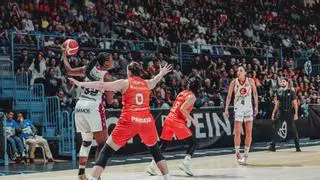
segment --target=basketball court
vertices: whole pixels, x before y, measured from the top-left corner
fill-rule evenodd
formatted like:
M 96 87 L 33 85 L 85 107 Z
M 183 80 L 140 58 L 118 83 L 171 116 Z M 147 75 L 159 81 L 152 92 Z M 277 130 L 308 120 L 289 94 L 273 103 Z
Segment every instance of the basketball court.
M 233 154 L 210 156 L 204 156 L 192 159 L 192 165 L 194 173 L 194 177 L 189 177 L 177 168 L 182 159 L 171 160 L 169 159 L 168 163 L 171 175 L 173 180 L 194 179 L 200 180 L 215 179 L 254 179 L 282 179 L 280 180 L 288 179 L 309 179 L 313 179 L 315 180 L 320 178 L 320 145 L 314 146 L 302 147 L 302 152 L 297 153 L 294 148 L 280 149 L 276 152 L 261 151 L 249 153 L 248 166 L 240 166 L 235 162 Z M 107 167 L 103 175 L 102 179 L 123 180 L 162 180 L 162 176 L 148 176 L 144 171 L 148 163 L 144 162 L 145 163 L 136 163 L 124 165 L 115 165 Z M 42 179 L 55 180 L 69 180 L 76 179 L 77 170 L 67 170 L 63 171 L 57 171 L 41 173 L 26 174 L 20 175 L 3 176 L 0 178 L 4 180 L 29 179 L 33 179 L 38 180 Z M 90 173 L 92 169 L 88 169 L 86 173 Z M 149 156 L 144 158 L 148 160 Z

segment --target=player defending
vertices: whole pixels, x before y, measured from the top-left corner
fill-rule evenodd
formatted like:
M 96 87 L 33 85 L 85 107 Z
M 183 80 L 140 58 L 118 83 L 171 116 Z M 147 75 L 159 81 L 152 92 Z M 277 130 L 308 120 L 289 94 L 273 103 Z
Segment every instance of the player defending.
M 149 103 L 150 97 L 150 92 L 163 77 L 165 75 L 172 70 L 172 66 L 168 65 L 164 67 L 160 67 L 160 73 L 152 79 L 146 80 L 140 78 L 141 73 L 141 66 L 135 62 L 131 62 L 127 68 L 128 79 L 123 79 L 112 82 L 79 82 L 71 78 L 70 80 L 74 82 L 76 85 L 84 87 L 97 89 L 102 91 L 104 90 L 118 92 L 122 92 L 122 100 L 123 108 L 118 122 L 112 133 L 101 151 L 93 169 L 92 177 L 88 180 L 97 180 L 101 175 L 107 163 L 107 160 L 119 149 L 126 144 L 128 141 L 138 133 L 142 141 L 149 149 L 153 157 L 165 180 L 169 179 L 167 164 L 157 144 L 157 140 L 158 136 L 154 120 L 150 111 L 150 107 Z
M 111 105 L 113 98 L 113 92 L 105 92 L 105 96 L 103 96 L 102 92 L 94 89 L 84 88 L 81 94 L 75 108 L 75 123 L 77 132 L 80 132 L 82 137 L 82 142 L 79 154 L 79 165 L 78 180 L 86 180 L 85 169 L 90 151 L 92 143 L 94 137 L 98 145 L 96 153 L 96 159 L 98 154 L 102 148 L 108 136 L 105 117 L 104 113 L 104 109 L 103 102 L 106 100 L 102 98 L 106 96 L 107 103 Z M 86 76 L 85 81 L 95 81 L 99 80 L 108 81 L 112 81 L 112 76 L 108 73 L 108 69 L 113 68 L 113 59 L 111 55 L 107 53 L 99 53 L 96 59 L 90 62 L 87 66 L 76 68 L 72 68 L 69 63 L 67 57 L 66 51 L 62 49 L 63 62 L 69 76 L 77 76 L 82 77 Z M 99 66 L 96 67 L 97 61 Z
M 240 65 L 237 72 L 238 78 L 234 79 L 230 84 L 226 101 L 225 111 L 225 115 L 228 119 L 229 115 L 229 106 L 231 99 L 233 91 L 235 95 L 234 98 L 234 110 L 235 114 L 234 129 L 234 138 L 235 152 L 236 160 L 241 164 L 246 164 L 251 143 L 252 139 L 253 115 L 256 116 L 258 112 L 258 96 L 256 87 L 254 81 L 250 78 L 246 78 L 246 71 L 244 67 Z M 245 122 L 245 145 L 244 156 L 242 159 L 239 149 L 240 149 L 241 137 L 242 123 Z M 255 105 L 254 112 L 253 114 L 252 97 L 252 92 L 253 94 Z
M 160 147 L 162 154 L 168 146 L 172 140 L 174 134 L 179 141 L 184 140 L 188 142 L 189 146 L 185 157 L 183 161 L 179 166 L 180 169 L 190 176 L 193 176 L 193 173 L 190 168 L 190 164 L 191 158 L 196 148 L 196 141 L 191 131 L 187 126 L 187 120 L 190 120 L 194 126 L 198 123 L 190 114 L 196 100 L 197 89 L 200 87 L 200 82 L 193 77 L 188 83 L 187 89 L 179 93 L 170 111 L 165 120 L 165 121 L 160 139 L 161 139 L 161 143 Z M 146 171 L 151 175 L 155 175 L 157 174 L 155 170 L 155 164 L 153 160 L 150 165 L 147 167 Z

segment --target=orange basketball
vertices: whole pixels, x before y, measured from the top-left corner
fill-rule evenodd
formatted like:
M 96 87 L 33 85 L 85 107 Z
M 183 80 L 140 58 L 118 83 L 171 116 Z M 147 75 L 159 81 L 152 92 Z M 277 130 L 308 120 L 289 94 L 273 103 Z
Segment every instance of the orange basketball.
M 62 46 L 65 51 L 66 51 L 67 55 L 74 55 L 78 52 L 79 48 L 79 45 L 77 41 L 73 39 L 68 39 L 65 41 L 64 42 Z

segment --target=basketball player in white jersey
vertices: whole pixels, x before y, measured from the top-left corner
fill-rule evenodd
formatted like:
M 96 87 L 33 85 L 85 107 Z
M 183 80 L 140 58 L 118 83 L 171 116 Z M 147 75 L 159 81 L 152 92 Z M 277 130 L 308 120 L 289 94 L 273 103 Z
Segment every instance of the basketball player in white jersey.
M 107 139 L 108 135 L 105 118 L 104 111 L 104 106 L 103 104 L 106 99 L 108 104 L 112 104 L 113 96 L 113 92 L 103 92 L 93 89 L 83 88 L 80 96 L 75 108 L 75 123 L 77 132 L 81 133 L 82 139 L 82 143 L 79 154 L 79 165 L 78 180 L 86 180 L 85 169 L 90 151 L 93 139 L 94 137 L 98 145 L 96 155 L 97 159 L 98 154 L 105 143 Z M 85 81 L 95 81 L 99 80 L 107 82 L 113 80 L 111 75 L 107 72 L 113 67 L 113 59 L 111 54 L 105 53 L 99 53 L 95 60 L 91 61 L 87 66 L 75 68 L 72 68 L 69 63 L 67 58 L 66 51 L 62 50 L 63 62 L 69 76 L 85 77 Z
M 258 96 L 256 86 L 254 81 L 250 78 L 246 78 L 246 71 L 244 67 L 240 65 L 237 72 L 238 77 L 231 82 L 229 86 L 225 109 L 225 115 L 228 119 L 229 115 L 229 107 L 232 95 L 234 92 L 234 110 L 235 114 L 234 127 L 234 139 L 235 153 L 236 159 L 239 164 L 244 164 L 245 166 L 247 160 L 252 138 L 253 116 L 256 116 L 258 112 Z M 244 155 L 242 158 L 239 150 L 240 148 L 242 124 L 245 123 L 245 142 Z M 253 111 L 252 98 L 252 94 L 254 98 L 254 109 Z

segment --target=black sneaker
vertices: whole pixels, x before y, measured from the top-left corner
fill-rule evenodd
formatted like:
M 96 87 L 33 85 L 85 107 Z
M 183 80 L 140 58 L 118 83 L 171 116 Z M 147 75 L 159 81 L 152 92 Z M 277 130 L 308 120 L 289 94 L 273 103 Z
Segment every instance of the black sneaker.
M 301 150 L 299 146 L 297 149 L 296 147 L 296 152 L 301 152 Z
M 275 145 L 274 144 L 270 144 L 269 149 L 269 151 L 275 152 L 276 150 Z

